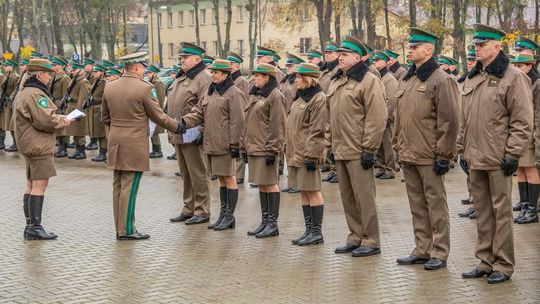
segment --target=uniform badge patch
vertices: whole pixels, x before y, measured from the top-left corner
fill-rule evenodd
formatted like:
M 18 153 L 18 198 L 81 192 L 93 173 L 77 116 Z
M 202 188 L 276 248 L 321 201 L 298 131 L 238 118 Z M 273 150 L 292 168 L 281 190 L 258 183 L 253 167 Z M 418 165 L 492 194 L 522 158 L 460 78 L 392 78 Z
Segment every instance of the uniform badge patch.
M 49 102 L 47 98 L 43 97 L 41 97 L 37 102 L 38 105 L 42 108 L 47 108 L 49 104 Z
M 157 100 L 158 98 L 157 93 L 155 88 L 153 88 L 150 93 L 150 94 L 152 98 Z

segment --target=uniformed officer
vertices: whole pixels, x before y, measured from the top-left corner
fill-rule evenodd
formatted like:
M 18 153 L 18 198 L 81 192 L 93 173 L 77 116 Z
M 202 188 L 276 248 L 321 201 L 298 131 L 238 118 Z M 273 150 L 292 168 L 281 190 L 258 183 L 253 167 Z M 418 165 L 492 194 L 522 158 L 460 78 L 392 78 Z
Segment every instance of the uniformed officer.
M 70 85 L 68 88 L 68 93 L 66 114 L 71 112 L 75 109 L 85 112 L 87 111 L 83 109 L 83 104 L 90 94 L 91 86 L 85 75 L 84 66 L 77 62 L 71 62 L 72 73 L 72 77 Z M 86 158 L 85 148 L 86 142 L 86 137 L 88 134 L 88 126 L 87 117 L 85 117 L 73 123 L 65 129 L 66 136 L 73 136 L 76 150 L 73 155 L 68 155 L 69 159 L 81 160 Z
M 400 64 L 398 60 L 399 56 L 399 54 L 389 49 L 385 49 L 384 52 L 390 59 L 388 62 L 388 66 L 387 66 L 389 70 L 392 74 L 398 81 L 402 79 L 405 74 L 406 74 L 407 70 L 403 68 Z
M 92 80 L 93 75 L 92 75 L 94 68 L 94 64 L 96 63 L 93 59 L 86 57 L 88 58 L 84 58 L 82 64 L 84 67 L 84 73 L 87 80 L 91 83 L 93 83 Z
M 381 76 L 383 84 L 385 88 L 386 103 L 388 115 L 387 124 L 383 136 L 381 145 L 378 151 L 377 156 L 379 166 L 379 170 L 375 177 L 384 180 L 395 178 L 395 170 L 394 151 L 392 147 L 393 132 L 394 126 L 394 116 L 396 104 L 396 95 L 398 86 L 398 82 L 390 72 L 387 67 L 387 63 L 391 58 L 383 52 L 376 50 L 374 57 L 374 67 L 377 68 Z
M 229 60 L 232 66 L 231 77 L 234 83 L 242 92 L 246 98 L 245 100 L 244 109 L 248 107 L 247 106 L 249 101 L 249 84 L 247 80 L 243 77 L 240 70 L 240 66 L 243 62 L 242 57 L 238 54 L 233 52 L 229 52 L 227 56 L 227 60 Z M 237 184 L 243 184 L 245 177 L 245 165 L 248 160 L 246 151 L 242 149 L 241 154 L 242 157 L 236 159 L 236 180 Z M 244 134 L 242 134 L 241 142 L 243 140 Z
M 11 100 L 14 100 L 19 90 L 21 90 L 24 83 L 27 80 L 28 76 L 26 72 L 26 67 L 28 63 L 28 59 L 23 58 L 19 66 L 19 70 L 22 76 L 19 79 L 15 89 L 11 95 Z M 0 113 L 0 150 L 5 150 L 5 132 L 3 129 L 3 113 Z M 2 84 L 6 76 L 0 72 L 0 84 Z M 13 139 L 15 146 L 12 145 L 12 150 L 16 151 L 16 140 L 13 136 Z M 13 124 L 13 118 L 10 123 Z
M 332 81 L 327 94 L 328 98 L 332 147 L 339 177 L 339 187 L 346 219 L 350 232 L 347 238 L 347 245 L 336 248 L 335 253 L 353 253 L 353 256 L 369 256 L 381 253 L 380 247 L 379 226 L 375 203 L 375 184 L 373 170 L 375 162 L 375 154 L 379 148 L 386 125 L 387 113 L 384 91 L 384 86 L 379 78 L 369 72 L 369 68 L 362 58 L 368 55 L 365 46 L 357 39 L 348 35 L 339 48 L 340 55 L 338 72 L 332 76 Z
M 310 49 L 306 56 L 307 56 L 308 60 L 308 64 L 309 63 L 316 65 L 320 68 L 321 68 L 324 63 L 323 58 L 323 53 L 322 53 L 319 51 L 314 49 Z
M 186 225 L 205 223 L 209 221 L 210 215 L 210 201 L 209 184 L 207 170 L 204 160 L 202 147 L 203 135 L 199 129 L 193 133 L 200 133 L 196 139 L 188 142 L 184 142 L 184 136 L 169 134 L 175 146 L 180 170 L 183 178 L 183 201 L 184 205 L 180 215 L 171 219 L 171 222 L 181 222 L 186 221 Z M 182 70 L 169 89 L 167 96 L 167 113 L 177 119 L 191 112 L 191 109 L 207 95 L 208 89 L 212 81 L 210 74 L 206 71 L 206 67 L 201 58 L 205 50 L 194 44 L 182 42 L 180 56 L 182 63 Z
M 3 64 L 4 71 L 6 76 L 1 86 L 0 101 L 2 105 L 1 113 L 0 113 L 3 117 L 2 126 L 0 126 L 0 129 L 7 131 L 10 131 L 13 141 L 12 146 L 5 148 L 5 152 L 14 152 L 18 151 L 16 140 L 14 134 L 14 128 L 12 123 L 13 101 L 15 97 L 14 93 L 17 91 L 18 84 L 20 77 L 15 70 L 18 66 L 17 62 L 7 59 Z
M 280 58 L 274 50 L 262 46 L 258 46 L 257 48 L 256 59 L 256 63 L 259 64 L 263 63 L 268 64 L 269 64 L 275 67 L 276 73 L 276 79 L 279 84 L 281 81 L 285 76 L 285 74 L 279 68 L 278 63 Z M 249 83 L 253 86 L 253 80 Z
M 505 36 L 505 32 L 486 25 L 475 24 L 472 44 L 475 44 L 477 64 L 469 73 L 465 81 L 462 95 L 463 101 L 461 121 L 458 143 L 462 146 L 463 158 L 469 168 L 474 205 L 477 211 L 477 233 L 476 256 L 481 263 L 471 271 L 461 274 L 465 278 L 478 278 L 488 275 L 488 283 L 500 283 L 509 279 L 513 273 L 515 262 L 512 220 L 511 192 L 512 188 L 512 174 L 516 171 L 519 158 L 525 153 L 532 137 L 533 115 L 531 83 L 526 74 L 511 65 L 508 58 L 501 50 L 502 45 L 501 40 Z
M 460 78 L 456 76 L 458 76 L 457 65 L 460 63 L 455 59 L 447 56 L 441 55 L 438 58 L 438 63 L 440 64 L 440 68 L 444 71 L 451 75 L 455 78 Z
M 147 76 L 151 84 L 153 84 L 158 96 L 158 100 L 161 108 L 164 109 L 165 97 L 165 87 L 164 83 L 160 79 L 158 73 L 160 72 L 159 68 L 153 65 L 149 65 L 147 68 Z M 151 138 L 152 147 L 152 151 L 149 156 L 151 158 L 163 158 L 163 153 L 161 147 L 161 142 L 158 134 L 164 134 L 164 129 L 157 126 Z
M 66 73 L 66 69 L 68 62 L 65 58 L 58 56 L 53 58 L 52 64 L 52 68 L 55 73 L 49 89 L 50 94 L 53 102 L 57 108 L 58 114 L 67 114 L 60 112 L 60 108 L 62 100 L 67 93 L 71 80 L 71 79 Z M 68 156 L 67 148 L 68 142 L 69 137 L 65 137 L 65 130 L 63 129 L 57 132 L 58 149 L 55 154 L 55 158 L 62 158 Z
M 142 79 L 144 74 L 144 64 L 147 55 L 145 51 L 124 56 L 120 58 L 125 64 L 125 71 L 120 79 L 108 82 L 105 86 L 101 110 L 103 123 L 109 127 L 107 157 L 107 167 L 114 170 L 113 193 L 113 202 L 116 232 L 118 240 L 135 240 L 148 239 L 149 235 L 138 232 L 135 226 L 135 205 L 140 182 L 143 172 L 149 170 L 148 145 L 148 136 L 149 120 L 171 131 L 179 132 L 179 122 L 165 114 L 158 103 L 156 91 L 152 85 Z
M 51 81 L 53 70 L 49 61 L 42 59 L 31 59 L 27 67 L 29 78 L 23 85 L 23 89 L 17 94 L 15 102 L 14 116 L 15 133 L 20 151 L 26 161 L 26 187 L 23 199 L 23 206 L 26 222 L 24 237 L 29 240 L 44 240 L 55 239 L 57 235 L 46 231 L 41 224 L 44 196 L 50 177 L 56 176 L 54 162 L 55 132 L 69 125 L 71 121 L 64 116 L 56 113 L 56 107 L 50 98 L 47 84 Z
M 415 62 L 400 82 L 397 94 L 397 105 L 395 125 L 395 144 L 402 166 L 412 217 L 415 240 L 415 247 L 409 257 L 397 258 L 397 263 L 403 265 L 424 264 L 425 270 L 434 270 L 446 267 L 450 248 L 450 231 L 448 210 L 443 176 L 448 172 L 451 161 L 455 155 L 457 134 L 459 126 L 458 113 L 458 91 L 457 84 L 452 77 L 440 69 L 438 62 L 434 59 L 438 36 L 417 28 L 410 28 L 408 57 Z
M 366 43 L 362 42 L 363 46 L 366 50 L 366 54 L 362 56 L 362 60 L 368 67 L 368 71 L 376 76 L 381 80 L 381 76 L 379 72 L 372 64 L 373 63 L 373 59 L 374 51 L 372 47 Z
M 534 55 L 536 54 L 539 47 L 537 43 L 531 39 L 528 38 L 523 36 L 520 36 L 516 41 L 514 46 L 514 50 L 518 53 L 526 53 Z M 537 61 L 535 65 L 538 73 L 540 73 L 540 65 L 538 61 Z
M 215 58 L 211 56 L 207 55 L 209 54 L 205 54 L 202 56 L 202 60 L 204 64 L 208 67 L 215 61 Z
M 204 136 L 203 150 L 207 157 L 207 163 L 210 174 L 219 177 L 220 193 L 220 213 L 216 222 L 207 227 L 216 230 L 223 230 L 236 227 L 234 213 L 238 199 L 238 187 L 236 183 L 236 159 L 240 159 L 240 142 L 244 128 L 244 108 L 246 97 L 240 89 L 236 87 L 230 75 L 232 68 L 230 61 L 219 59 L 213 62 L 208 68 L 212 74 L 212 82 L 206 96 L 192 109 L 191 113 L 183 116 L 182 120 L 184 129 L 191 128 L 202 124 Z
M 91 159 L 91 161 L 98 162 L 105 162 L 107 158 L 107 142 L 105 126 L 101 119 L 101 108 L 104 90 L 106 82 L 105 74 L 106 68 L 102 64 L 95 63 L 91 79 L 92 81 L 90 95 L 87 97 L 86 104 L 82 107 L 87 109 L 88 113 L 88 129 L 90 138 L 96 140 L 99 147 L 99 154 L 95 157 Z M 88 149 L 87 145 L 86 149 Z

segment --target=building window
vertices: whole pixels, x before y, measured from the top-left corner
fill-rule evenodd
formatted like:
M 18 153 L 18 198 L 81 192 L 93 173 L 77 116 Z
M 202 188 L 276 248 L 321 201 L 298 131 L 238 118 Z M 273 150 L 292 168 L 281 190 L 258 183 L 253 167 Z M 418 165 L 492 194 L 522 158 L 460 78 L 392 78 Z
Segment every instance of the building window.
M 200 21 L 201 25 L 206 25 L 207 21 L 206 14 L 206 9 L 201 9 L 200 11 L 201 17 L 200 15 L 201 19 Z
M 241 23 L 242 21 L 243 23 L 243 7 L 241 6 L 236 6 L 237 16 L 237 22 Z
M 174 58 L 174 45 L 173 43 L 170 43 L 168 44 L 169 58 Z
M 174 13 L 170 12 L 166 14 L 168 15 L 167 16 L 168 20 L 167 25 L 169 28 L 173 27 L 173 14 Z
M 162 26 L 162 15 L 163 14 L 159 13 L 158 12 L 157 17 L 158 28 L 161 28 Z
M 217 41 L 213 41 L 213 43 L 214 55 L 218 57 L 220 56 L 219 53 L 218 43 Z
M 244 55 L 244 40 L 238 40 L 238 51 L 239 55 L 243 57 Z
M 193 26 L 195 25 L 195 14 L 194 10 L 190 10 L 189 12 L 190 16 L 190 25 Z
M 306 5 L 305 8 L 304 6 L 301 12 L 301 20 L 305 21 L 309 20 L 309 9 Z
M 201 43 L 201 47 L 205 50 L 206 53 L 207 47 L 207 42 L 206 41 L 202 41 Z
M 308 53 L 310 48 L 311 48 L 312 39 L 310 38 L 300 38 L 300 53 L 304 53 L 302 54 Z
M 178 19 L 179 27 L 184 27 L 184 13 L 185 12 L 181 11 L 179 12 L 178 13 Z

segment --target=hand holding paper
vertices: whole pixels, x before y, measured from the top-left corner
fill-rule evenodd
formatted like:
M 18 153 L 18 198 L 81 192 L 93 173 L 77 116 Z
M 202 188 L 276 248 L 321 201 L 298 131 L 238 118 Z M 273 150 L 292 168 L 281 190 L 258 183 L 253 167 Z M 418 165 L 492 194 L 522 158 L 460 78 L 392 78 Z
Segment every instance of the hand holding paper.
M 67 118 L 73 120 L 79 120 L 85 117 L 86 115 L 86 114 L 77 109 L 74 109 L 72 112 L 66 115 Z

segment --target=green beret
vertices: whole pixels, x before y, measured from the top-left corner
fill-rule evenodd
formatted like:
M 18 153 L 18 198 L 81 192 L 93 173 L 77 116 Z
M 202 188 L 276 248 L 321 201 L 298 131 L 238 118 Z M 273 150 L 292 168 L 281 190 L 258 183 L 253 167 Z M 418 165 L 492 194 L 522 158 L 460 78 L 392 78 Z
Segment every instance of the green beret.
M 2 64 L 9 66 L 13 66 L 12 67 L 16 68 L 18 67 L 18 63 L 15 62 L 15 61 L 8 59 Z
M 160 72 L 160 69 L 154 65 L 149 65 L 147 68 L 148 73 L 149 72 L 158 73 Z
M 473 26 L 474 30 L 473 39 L 471 43 L 473 44 L 477 44 L 484 43 L 491 40 L 499 41 L 503 40 L 502 39 L 506 34 L 505 32 L 496 28 L 487 25 L 481 24 L 474 24 Z

